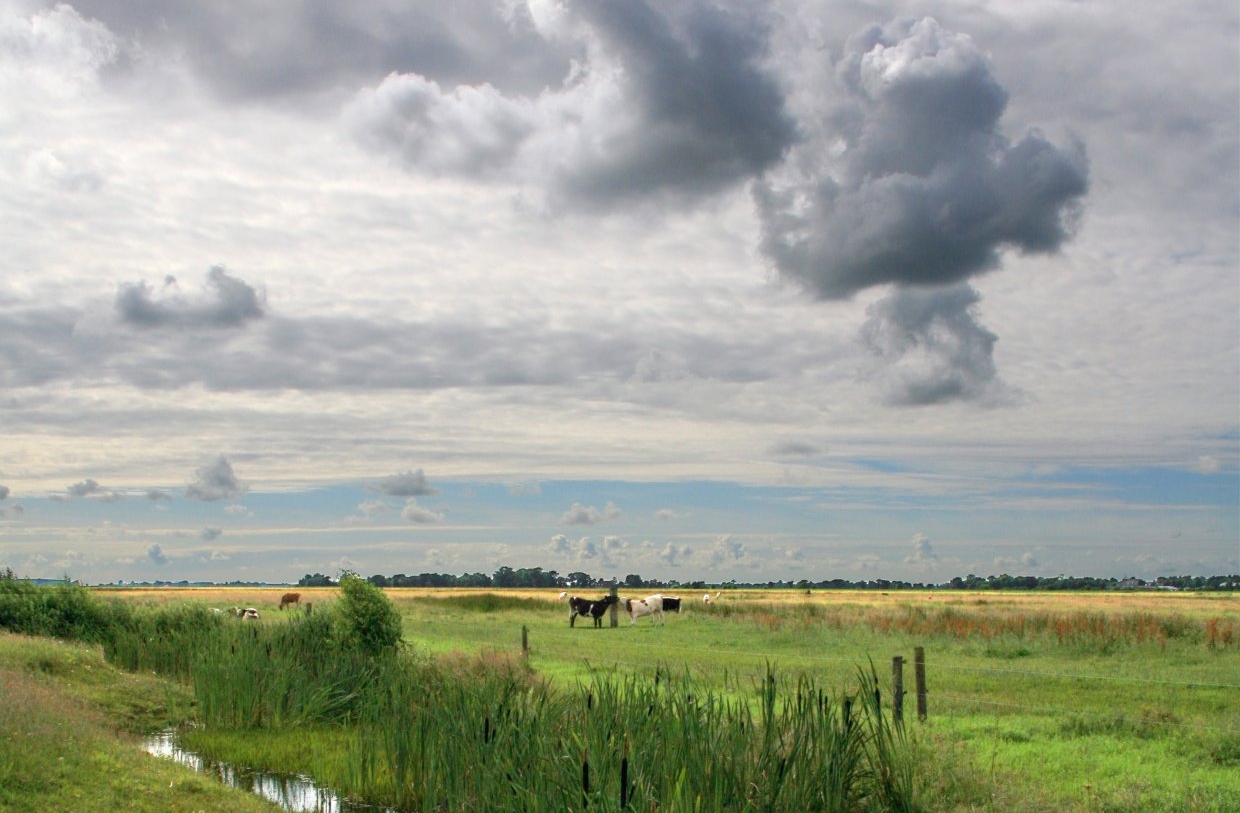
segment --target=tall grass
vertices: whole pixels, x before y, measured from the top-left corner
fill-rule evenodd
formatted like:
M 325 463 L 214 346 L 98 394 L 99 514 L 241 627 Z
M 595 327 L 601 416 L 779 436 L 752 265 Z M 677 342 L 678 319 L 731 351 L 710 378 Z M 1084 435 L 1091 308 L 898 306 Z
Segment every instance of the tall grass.
M 105 657 L 112 663 L 130 671 L 151 671 L 168 677 L 187 678 L 191 673 L 195 655 L 230 628 L 238 625 L 237 619 L 221 616 L 203 607 L 188 605 L 158 607 L 125 605 L 114 601 L 127 611 L 116 614 L 101 641 Z
M 199 721 L 208 726 L 231 728 L 267 728 L 291 725 L 346 723 L 352 718 L 367 687 L 372 683 L 378 666 L 374 658 L 353 648 L 341 646 L 334 620 L 328 612 L 294 618 L 288 623 L 272 625 L 226 623 L 213 634 L 202 639 L 192 653 L 189 671 L 199 709 Z
M 461 680 L 436 665 L 405 663 L 385 671 L 361 711 L 356 746 L 342 790 L 380 803 L 413 810 L 617 811 L 622 810 L 699 811 L 915 811 L 912 765 L 903 736 L 883 716 L 871 672 L 857 696 L 833 697 L 811 679 L 802 677 L 786 689 L 770 669 L 750 701 L 735 690 L 721 694 L 660 668 L 655 678 L 598 676 L 570 690 L 554 690 L 515 667 L 496 670 L 477 680 Z
M 718 603 L 709 609 L 713 615 L 748 622 L 769 631 L 800 627 L 821 627 L 838 630 L 861 626 L 882 634 L 901 633 L 913 636 L 938 636 L 961 640 L 991 640 L 1003 638 L 1029 642 L 1043 641 L 1107 651 L 1123 645 L 1152 643 L 1160 646 L 1172 641 L 1206 644 L 1209 649 L 1223 649 L 1240 645 L 1240 627 L 1234 619 L 1224 617 L 1190 618 L 1187 614 L 1133 610 L 1125 612 L 1022 610 L 992 606 L 982 599 L 969 606 L 952 603 L 909 603 L 870 607 L 860 605 L 803 603 L 791 611 L 789 603 Z

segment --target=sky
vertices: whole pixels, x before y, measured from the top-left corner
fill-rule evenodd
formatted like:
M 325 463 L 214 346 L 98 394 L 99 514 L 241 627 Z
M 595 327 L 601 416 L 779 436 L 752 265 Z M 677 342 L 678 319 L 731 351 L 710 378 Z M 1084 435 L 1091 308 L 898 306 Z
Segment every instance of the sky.
M 939 583 L 958 575 L 1218 575 L 1240 573 L 1240 17 L 1233 0 L 1187 2 L 786 0 L 504 0 L 229 3 L 0 0 L 0 564 L 21 576 L 110 581 L 295 581 L 304 574 L 489 573 L 502 566 L 679 581 L 889 579 Z

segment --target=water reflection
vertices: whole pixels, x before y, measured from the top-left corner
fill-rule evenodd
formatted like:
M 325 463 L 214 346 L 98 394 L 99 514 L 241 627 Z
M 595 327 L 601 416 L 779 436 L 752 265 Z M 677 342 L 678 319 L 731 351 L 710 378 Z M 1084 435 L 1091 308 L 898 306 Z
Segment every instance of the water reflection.
M 307 777 L 294 775 L 280 775 L 209 759 L 180 747 L 176 742 L 175 732 L 165 731 L 150 737 L 144 741 L 144 748 L 153 755 L 171 759 L 196 771 L 213 777 L 229 786 L 249 791 L 294 813 L 396 813 L 392 810 L 343 799 L 331 789 L 320 787 Z

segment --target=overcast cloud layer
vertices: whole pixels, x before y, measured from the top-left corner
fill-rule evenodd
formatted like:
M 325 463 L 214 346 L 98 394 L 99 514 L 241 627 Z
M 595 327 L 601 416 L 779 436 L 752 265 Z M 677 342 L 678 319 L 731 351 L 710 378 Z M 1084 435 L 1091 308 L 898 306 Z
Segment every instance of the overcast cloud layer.
M 454 3 L 194 4 L 0 1 L 0 563 L 23 575 L 113 579 L 295 579 L 307 572 L 464 572 L 509 566 L 706 581 L 885 577 L 934 582 L 970 572 L 1114 575 L 1240 572 L 1240 21 L 1235 4 L 937 3 L 477 0 Z

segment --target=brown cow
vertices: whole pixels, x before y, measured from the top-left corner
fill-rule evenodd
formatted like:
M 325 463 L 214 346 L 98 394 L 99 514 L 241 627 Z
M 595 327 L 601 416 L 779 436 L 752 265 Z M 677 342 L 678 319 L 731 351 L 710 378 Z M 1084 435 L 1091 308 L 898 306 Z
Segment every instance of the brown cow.
M 283 595 L 280 600 L 278 609 L 283 610 L 286 606 L 300 603 L 300 593 L 291 592 Z

